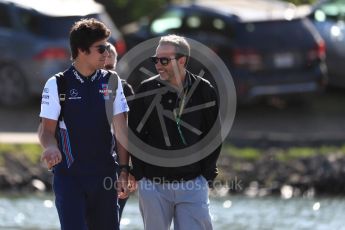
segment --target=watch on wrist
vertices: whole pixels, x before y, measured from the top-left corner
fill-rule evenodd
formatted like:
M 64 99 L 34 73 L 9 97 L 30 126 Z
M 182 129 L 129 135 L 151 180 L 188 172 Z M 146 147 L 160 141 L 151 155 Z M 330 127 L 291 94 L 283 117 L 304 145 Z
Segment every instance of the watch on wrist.
M 129 173 L 130 171 L 130 166 L 128 165 L 119 165 L 119 169 L 121 173 L 123 171 Z

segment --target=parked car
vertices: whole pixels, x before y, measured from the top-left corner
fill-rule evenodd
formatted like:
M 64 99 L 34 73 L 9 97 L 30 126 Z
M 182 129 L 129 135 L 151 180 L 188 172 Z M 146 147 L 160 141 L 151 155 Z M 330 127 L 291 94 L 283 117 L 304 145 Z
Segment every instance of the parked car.
M 24 103 L 33 96 L 41 94 L 44 84 L 49 77 L 56 73 L 65 69 L 71 63 L 70 59 L 69 40 L 69 30 L 74 22 L 84 17 L 93 17 L 102 21 L 110 28 L 112 33 L 110 41 L 115 44 L 120 55 L 126 51 L 125 43 L 120 33 L 107 14 L 103 6 L 90 0 L 78 1 L 60 1 L 56 0 L 42 1 L 30 0 L 32 1 L 12 0 L 0 0 L 0 104 L 10 106 L 17 106 Z
M 329 84 L 332 86 L 341 87 L 345 87 L 345 20 L 345 0 L 328 0 L 326 1 L 321 1 L 312 7 L 312 11 L 310 17 L 319 32 L 324 40 L 326 45 L 326 62 L 328 70 L 329 76 Z
M 169 5 L 147 18 L 135 24 L 129 24 L 122 29 L 128 49 L 147 39 L 173 33 L 179 34 L 198 41 L 208 46 L 218 54 L 229 68 L 235 83 L 239 103 L 245 103 L 262 97 L 296 95 L 314 93 L 322 90 L 327 82 L 325 63 L 324 59 L 325 53 L 324 42 L 308 18 L 298 16 L 294 6 L 285 2 L 261 0 L 252 1 L 248 0 L 208 1 L 204 0 L 189 4 L 175 5 Z

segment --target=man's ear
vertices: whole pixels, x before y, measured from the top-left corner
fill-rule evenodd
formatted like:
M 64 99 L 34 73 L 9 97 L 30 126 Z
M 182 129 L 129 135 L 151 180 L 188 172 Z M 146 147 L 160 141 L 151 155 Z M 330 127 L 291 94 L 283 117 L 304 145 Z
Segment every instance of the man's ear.
M 79 47 L 77 50 L 78 52 L 77 57 L 82 55 L 83 53 L 83 52 Z
M 80 48 L 78 48 L 78 55 L 87 55 L 89 52 L 87 50 L 83 50 Z
M 186 60 L 187 62 L 186 56 L 184 56 L 178 59 L 179 64 L 183 65 L 184 67 L 186 64 Z

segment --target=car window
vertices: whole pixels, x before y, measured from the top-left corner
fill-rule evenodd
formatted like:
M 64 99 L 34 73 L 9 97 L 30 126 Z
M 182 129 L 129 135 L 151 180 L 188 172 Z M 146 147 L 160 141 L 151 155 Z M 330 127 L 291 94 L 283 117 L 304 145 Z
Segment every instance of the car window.
M 173 30 L 180 32 L 179 33 L 184 32 L 188 33 L 197 32 L 204 32 L 208 33 L 229 35 L 230 31 L 230 28 L 227 24 L 224 19 L 215 15 L 204 14 L 197 11 L 190 11 L 187 13 L 181 9 L 170 9 L 159 16 L 152 20 L 150 27 L 151 33 L 155 35 L 169 32 Z
M 1 4 L 0 2 L 0 27 L 10 28 L 11 27 L 10 16 L 8 10 L 8 8 L 5 4 Z
M 150 28 L 152 34 L 159 34 L 164 33 L 170 30 L 175 29 L 181 28 L 184 15 L 183 11 L 179 9 L 172 9 L 170 10 L 165 12 L 152 21 Z
M 330 1 L 323 4 L 316 10 L 314 14 L 315 20 L 319 21 L 332 20 L 345 20 L 345 0 L 336 0 L 334 1 Z
M 211 34 L 225 35 L 228 36 L 232 34 L 232 30 L 229 24 L 230 23 L 227 23 L 225 19 L 220 16 L 211 14 L 202 13 L 202 12 L 195 11 L 190 13 L 189 14 L 186 18 L 185 23 L 185 28 L 188 33 L 195 32 L 197 33 L 200 32 Z
M 314 38 L 311 33 L 309 28 L 310 28 L 309 20 L 302 18 L 298 18 L 289 21 L 285 20 L 265 21 L 253 23 L 244 23 L 237 27 L 236 32 L 237 36 L 242 38 L 238 40 L 239 44 L 256 44 L 256 46 L 263 48 L 272 47 L 277 44 L 281 44 L 285 46 L 284 49 L 288 46 L 294 46 L 296 42 L 296 44 L 313 44 Z M 279 45 L 274 48 L 282 49 Z M 274 42 L 266 42 L 274 39 Z M 282 28 L 284 28 L 284 33 L 282 33 Z M 293 42 L 291 41 L 291 37 L 293 37 Z

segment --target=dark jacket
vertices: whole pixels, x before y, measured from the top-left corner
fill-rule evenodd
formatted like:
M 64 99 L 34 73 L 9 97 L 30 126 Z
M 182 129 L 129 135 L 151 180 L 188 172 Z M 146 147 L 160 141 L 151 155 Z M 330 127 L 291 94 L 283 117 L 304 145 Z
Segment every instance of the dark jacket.
M 200 81 L 194 91 L 187 103 L 185 109 L 204 104 L 208 102 L 215 102 L 214 106 L 182 114 L 181 119 L 184 122 L 201 131 L 201 134 L 195 134 L 188 129 L 181 126 L 182 138 L 175 121 L 164 116 L 164 120 L 169 139 L 171 145 L 167 146 L 161 127 L 156 108 L 152 111 L 140 132 L 137 132 L 136 129 L 150 106 L 155 95 L 145 97 L 141 97 L 132 101 L 131 108 L 131 112 L 129 116 L 129 125 L 132 131 L 143 141 L 150 146 L 165 150 L 174 150 L 186 148 L 199 142 L 209 132 L 213 125 L 217 125 L 220 133 L 220 124 L 217 118 L 218 114 L 218 100 L 215 90 L 209 82 L 199 77 L 187 72 L 185 82 L 185 89 L 190 90 L 198 78 Z M 197 162 L 188 165 L 177 167 L 164 167 L 147 163 L 139 159 L 132 154 L 132 160 L 133 168 L 132 173 L 137 181 L 144 177 L 150 179 L 163 181 L 189 180 L 201 175 L 205 177 L 210 182 L 217 176 L 218 172 L 216 164 L 220 152 L 221 146 L 220 146 L 206 157 Z M 164 110 L 172 111 L 178 107 L 183 97 L 178 98 L 177 91 L 169 90 L 161 95 L 160 104 Z M 154 90 L 166 86 L 158 75 L 147 80 L 143 81 L 136 92 L 136 95 L 148 91 Z

